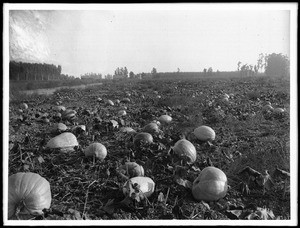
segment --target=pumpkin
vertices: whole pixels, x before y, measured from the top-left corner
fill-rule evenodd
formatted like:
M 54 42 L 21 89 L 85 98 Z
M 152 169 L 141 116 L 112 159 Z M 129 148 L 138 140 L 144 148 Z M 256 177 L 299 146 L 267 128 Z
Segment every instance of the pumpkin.
M 193 197 L 197 200 L 211 201 L 215 201 L 220 199 L 224 197 L 226 194 L 228 189 L 227 180 L 226 174 L 221 170 L 215 167 L 210 166 L 205 168 L 201 171 L 199 175 L 194 181 L 192 187 L 192 191 Z
M 159 120 L 160 123 L 164 124 L 168 124 L 172 121 L 172 117 L 168 115 L 161 115 L 158 120 Z
M 86 132 L 86 126 L 84 125 L 78 125 L 74 127 L 73 126 L 72 131 L 73 133 L 78 134 L 85 132 Z
M 116 115 L 121 116 L 125 116 L 127 114 L 125 110 L 121 110 L 117 112 L 119 113 Z
M 123 133 L 134 134 L 137 132 L 132 128 L 130 127 L 121 127 L 119 131 Z
M 47 148 L 51 148 L 53 149 L 58 148 L 62 151 L 65 152 L 74 151 L 74 147 L 77 146 L 78 146 L 78 142 L 76 136 L 73 134 L 69 132 L 65 132 L 51 139 L 50 140 L 46 145 Z
M 138 146 L 142 143 L 140 142 L 149 143 L 153 143 L 153 136 L 149 133 L 145 132 L 141 132 L 137 134 L 136 134 L 133 140 L 135 146 Z
M 59 105 L 55 107 L 55 110 L 59 112 L 63 112 L 67 110 L 66 109 L 64 106 Z
M 132 194 L 135 193 L 135 199 L 142 200 L 146 198 L 144 197 L 149 197 L 154 193 L 155 185 L 154 181 L 150 178 L 149 177 L 145 177 L 137 176 L 139 177 L 134 177 L 125 182 L 125 183 L 123 186 L 123 192 L 125 196 L 133 197 L 132 196 Z M 137 185 L 136 189 L 140 189 L 138 190 L 140 191 L 136 192 L 134 186 Z
M 39 215 L 43 214 L 43 209 L 49 209 L 51 204 L 51 191 L 49 182 L 38 174 L 29 172 L 26 173 L 20 172 L 10 176 L 8 180 L 8 219 L 13 219 L 15 214 L 18 209 L 21 214 L 26 214 Z
M 94 156 L 102 161 L 104 160 L 107 155 L 107 150 L 106 148 L 103 144 L 96 142 L 91 144 L 84 150 L 85 156 Z
M 223 98 L 225 98 L 229 99 L 231 97 L 229 95 L 225 93 L 223 96 Z
M 66 109 L 62 114 L 62 118 L 67 120 L 71 120 L 75 119 L 77 112 L 74 110 L 70 109 Z
M 114 102 L 113 101 L 108 99 L 107 101 L 106 99 L 106 105 L 110 106 L 114 106 Z
M 119 167 L 119 171 L 125 175 L 131 177 L 129 178 L 139 176 L 144 176 L 144 171 L 143 167 L 135 162 L 126 162 L 125 164 Z
M 116 99 L 115 102 L 115 104 L 120 104 L 120 100 L 118 99 Z
M 28 109 L 28 105 L 26 103 L 22 103 L 21 105 L 21 109 Z
M 62 132 L 67 130 L 69 128 L 63 123 L 57 123 L 54 128 L 55 131 L 61 131 Z
M 129 103 L 130 101 L 130 99 L 128 98 L 124 98 L 120 101 L 123 103 Z
M 285 112 L 285 110 L 281 108 L 276 108 L 272 110 L 276 113 L 281 113 Z
M 152 122 L 144 126 L 142 130 L 143 132 L 147 132 L 151 134 L 156 134 L 160 132 L 160 131 L 159 127 L 157 123 Z
M 215 138 L 215 133 L 213 129 L 207 126 L 203 125 L 199 127 L 198 127 L 195 129 L 194 129 L 193 133 L 197 139 L 201 140 L 202 141 L 213 141 Z
M 189 141 L 185 139 L 180 139 L 180 140 L 176 142 L 174 146 L 172 148 L 175 154 L 179 156 L 181 159 L 186 161 L 190 163 L 192 163 L 196 161 L 197 155 L 196 149 L 194 145 Z
M 274 109 L 270 104 L 266 104 L 263 108 L 264 111 L 273 111 Z

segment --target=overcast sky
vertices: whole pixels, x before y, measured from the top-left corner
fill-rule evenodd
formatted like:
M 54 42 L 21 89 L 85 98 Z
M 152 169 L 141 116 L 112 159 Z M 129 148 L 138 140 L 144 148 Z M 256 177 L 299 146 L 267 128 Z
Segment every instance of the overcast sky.
M 201 4 L 195 4 L 191 7 L 184 7 L 147 7 L 139 9 L 132 7 L 123 8 L 111 7 L 93 7 L 87 8 L 79 7 L 69 10 L 45 8 L 44 10 L 36 9 L 9 10 L 9 25 L 10 59 L 21 61 L 50 63 L 62 66 L 62 73 L 78 76 L 85 73 L 92 72 L 112 75 L 117 67 L 126 67 L 135 73 L 150 72 L 154 66 L 158 72 L 175 72 L 178 68 L 182 71 L 201 71 L 205 68 L 211 67 L 215 70 L 226 71 L 236 70 L 238 61 L 250 64 L 256 64 L 259 53 L 280 53 L 290 56 L 290 11 L 265 7 L 249 8 L 246 3 L 236 10 L 228 7 L 214 9 Z

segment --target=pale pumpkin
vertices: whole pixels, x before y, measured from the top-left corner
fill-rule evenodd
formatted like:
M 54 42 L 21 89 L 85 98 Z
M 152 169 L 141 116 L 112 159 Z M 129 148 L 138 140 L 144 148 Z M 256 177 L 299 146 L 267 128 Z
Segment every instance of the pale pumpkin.
M 172 117 L 168 115 L 161 115 L 158 120 L 159 120 L 160 123 L 164 124 L 168 124 L 172 122 Z
M 8 219 L 14 219 L 14 215 L 16 214 L 16 210 L 20 210 L 20 214 L 35 215 L 39 215 L 43 214 L 43 209 L 49 209 L 51 204 L 52 197 L 51 196 L 51 191 L 49 182 L 38 174 L 29 172 L 25 173 L 22 172 L 11 175 L 8 180 Z
M 186 161 L 190 163 L 194 163 L 196 161 L 197 155 L 196 149 L 194 145 L 189 141 L 185 139 L 179 139 L 172 148 L 175 154 L 181 158 L 181 159 Z
M 85 156 L 94 156 L 98 159 L 102 161 L 106 158 L 107 154 L 107 150 L 106 148 L 103 144 L 96 142 L 91 144 L 84 150 Z
M 47 148 L 56 149 L 60 149 L 60 150 L 65 152 L 74 151 L 74 147 L 79 145 L 77 139 L 75 135 L 69 132 L 64 132 L 57 136 L 49 140 L 49 141 L 46 145 Z
M 134 192 L 136 194 L 135 198 L 137 198 L 140 200 L 142 200 L 146 198 L 144 197 L 149 197 L 154 193 L 155 185 L 154 181 L 151 178 L 147 177 L 137 176 L 139 177 L 134 177 L 125 182 L 125 183 L 123 186 L 123 192 L 125 196 L 127 196 L 131 197 Z M 139 190 L 138 192 L 134 191 L 134 185 L 137 185 Z
M 194 181 L 192 187 L 192 191 L 193 197 L 197 200 L 212 201 L 216 201 L 224 197 L 227 193 L 228 188 L 227 181 L 227 177 L 225 173 L 221 170 L 215 167 L 210 166 L 205 168 L 201 171 L 199 175 Z
M 193 132 L 196 138 L 202 141 L 211 141 L 215 140 L 215 135 L 216 137 L 215 131 L 210 127 L 203 125 L 201 126 L 196 128 Z

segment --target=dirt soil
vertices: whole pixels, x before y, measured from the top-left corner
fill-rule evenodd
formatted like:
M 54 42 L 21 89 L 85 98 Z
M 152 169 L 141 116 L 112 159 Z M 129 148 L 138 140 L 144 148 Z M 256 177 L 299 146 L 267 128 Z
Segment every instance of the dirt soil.
M 83 90 L 63 89 L 50 96 L 34 95 L 25 96 L 10 101 L 9 108 L 9 175 L 19 172 L 32 172 L 37 173 L 48 180 L 51 187 L 52 201 L 50 209 L 44 210 L 43 216 L 30 216 L 30 219 L 59 220 L 125 220 L 150 219 L 215 220 L 290 219 L 290 193 L 283 189 L 284 184 L 289 184 L 289 176 L 280 175 L 284 170 L 289 174 L 290 166 L 290 121 L 289 117 L 290 107 L 289 81 L 261 78 L 245 78 L 243 79 L 206 79 L 173 81 L 161 80 L 147 80 L 120 82 L 112 81 Z M 225 197 L 214 202 L 196 201 L 192 194 L 191 185 L 201 171 L 208 166 L 218 167 L 226 174 L 229 188 Z M 119 173 L 119 167 L 128 161 L 133 161 L 144 167 L 145 177 L 150 177 L 155 183 L 155 189 L 152 195 L 141 200 L 123 194 L 123 186 L 129 177 Z M 154 141 L 151 145 L 146 143 L 136 147 L 133 142 L 134 135 L 120 132 L 120 128 L 125 126 L 133 128 L 137 132 L 141 132 L 145 125 L 159 118 L 164 113 L 172 117 L 172 123 L 161 126 L 159 133 L 153 134 Z M 58 149 L 50 149 L 46 147 L 48 140 L 61 133 L 54 128 L 58 122 L 66 123 L 68 132 L 72 132 L 77 138 L 79 146 L 75 147 L 73 152 L 63 152 Z M 197 160 L 191 164 L 181 160 L 173 153 L 172 146 L 183 137 L 192 142 L 197 151 Z M 99 142 L 106 146 L 108 152 L 105 159 L 101 160 L 85 156 L 84 149 L 93 142 Z M 216 139 L 210 143 L 198 141 L 192 133 L 195 128 L 202 125 L 210 126 L 216 132 Z M 58 117 L 55 108 L 58 104 L 76 111 L 76 117 L 72 119 Z M 262 109 L 268 101 L 274 107 L 285 108 L 284 112 L 279 113 Z M 74 127 L 79 125 L 86 125 L 86 131 Z M 126 116 L 117 115 L 120 110 L 126 110 Z M 28 105 L 28 109 L 19 110 L 24 102 Z M 228 101 L 221 98 L 225 93 L 229 95 Z M 107 105 L 108 98 L 113 101 L 115 105 Z

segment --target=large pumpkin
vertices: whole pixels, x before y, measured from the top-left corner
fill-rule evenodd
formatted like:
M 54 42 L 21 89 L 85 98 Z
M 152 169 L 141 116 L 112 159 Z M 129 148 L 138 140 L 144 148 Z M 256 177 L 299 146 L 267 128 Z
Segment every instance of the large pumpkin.
M 38 215 L 43 214 L 42 210 L 50 208 L 52 198 L 51 197 L 51 193 L 50 186 L 49 182 L 38 174 L 29 172 L 25 173 L 20 172 L 15 174 L 11 175 L 8 180 L 8 219 L 14 218 L 16 211 L 20 209 L 20 214 L 27 214 Z
M 195 162 L 197 157 L 197 154 L 195 146 L 189 141 L 185 139 L 180 139 L 180 140 L 176 142 L 172 149 L 173 149 L 174 153 L 178 155 L 181 159 L 191 163 Z
M 213 141 L 215 138 L 215 131 L 210 127 L 203 125 L 199 127 L 198 126 L 195 130 L 194 128 L 194 132 L 193 132 L 197 139 L 201 140 L 202 141 Z
M 214 201 L 218 200 L 222 198 L 226 195 L 228 189 L 227 180 L 226 174 L 221 170 L 215 167 L 205 167 L 200 173 L 198 177 L 194 180 L 192 188 L 192 193 L 195 199 L 198 200 L 210 201 Z

